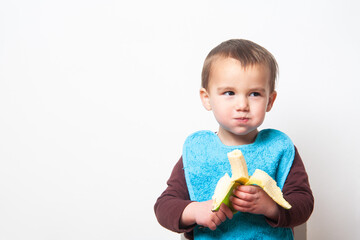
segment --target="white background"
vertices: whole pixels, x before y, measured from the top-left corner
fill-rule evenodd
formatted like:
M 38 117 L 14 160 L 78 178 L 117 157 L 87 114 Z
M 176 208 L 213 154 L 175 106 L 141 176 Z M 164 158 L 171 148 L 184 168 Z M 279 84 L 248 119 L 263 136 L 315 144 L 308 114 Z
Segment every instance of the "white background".
M 244 38 L 257 42 L 275 55 L 280 67 L 277 102 L 261 128 L 279 128 L 291 137 L 298 148 L 307 169 L 315 198 L 315 209 L 308 223 L 308 239 L 360 239 L 359 142 L 360 64 L 359 3 L 355 1 L 141 1 L 94 1 L 76 0 L 54 1 L 4 1 L 0 1 L 0 239 L 179 239 L 179 236 L 161 227 L 156 220 L 153 210 L 154 203 L 164 189 L 173 166 L 181 155 L 182 143 L 188 134 L 201 129 L 218 130 L 212 114 L 202 108 L 198 95 L 202 63 L 208 52 L 220 42 L 233 38 Z

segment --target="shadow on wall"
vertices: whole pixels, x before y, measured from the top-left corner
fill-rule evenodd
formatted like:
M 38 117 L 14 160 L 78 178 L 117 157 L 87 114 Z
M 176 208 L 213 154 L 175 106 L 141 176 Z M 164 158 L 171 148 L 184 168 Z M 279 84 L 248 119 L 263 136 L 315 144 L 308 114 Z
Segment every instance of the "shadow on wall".
M 307 231 L 306 223 L 303 224 L 298 226 L 294 228 L 294 233 L 295 237 L 294 235 L 295 240 L 306 240 L 307 238 L 307 233 L 306 229 Z

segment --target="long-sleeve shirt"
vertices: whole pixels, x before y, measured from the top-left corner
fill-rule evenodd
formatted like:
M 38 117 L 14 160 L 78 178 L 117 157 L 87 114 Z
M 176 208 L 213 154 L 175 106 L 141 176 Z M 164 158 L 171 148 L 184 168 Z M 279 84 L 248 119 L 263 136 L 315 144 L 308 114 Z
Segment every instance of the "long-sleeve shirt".
M 306 222 L 312 213 L 314 205 L 314 200 L 304 165 L 296 147 L 295 148 L 295 155 L 293 163 L 282 190 L 284 198 L 293 206 L 288 210 L 278 206 L 280 215 L 276 221 L 268 219 L 266 219 L 269 224 L 274 227 L 288 227 L 292 228 Z M 154 208 L 157 219 L 162 226 L 172 231 L 180 233 L 185 233 L 186 238 L 193 239 L 193 229 L 195 225 L 183 227 L 180 224 L 180 220 L 183 212 L 187 205 L 191 203 L 185 178 L 185 174 L 183 168 L 182 156 L 174 167 L 170 177 L 167 182 L 167 187 L 155 204 Z

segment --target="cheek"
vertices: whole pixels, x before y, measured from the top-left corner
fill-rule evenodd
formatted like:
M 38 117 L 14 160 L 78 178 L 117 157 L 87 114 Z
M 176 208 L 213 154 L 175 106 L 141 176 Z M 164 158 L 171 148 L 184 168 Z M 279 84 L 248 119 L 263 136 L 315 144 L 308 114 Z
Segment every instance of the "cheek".
M 263 118 L 265 116 L 267 108 L 266 103 L 262 102 L 263 103 L 256 104 L 253 109 L 255 114 L 258 116 Z
M 231 109 L 229 109 L 226 105 L 220 106 L 218 105 L 213 107 L 213 112 L 215 116 L 215 118 L 219 121 L 225 121 L 225 120 L 230 118 L 231 116 Z

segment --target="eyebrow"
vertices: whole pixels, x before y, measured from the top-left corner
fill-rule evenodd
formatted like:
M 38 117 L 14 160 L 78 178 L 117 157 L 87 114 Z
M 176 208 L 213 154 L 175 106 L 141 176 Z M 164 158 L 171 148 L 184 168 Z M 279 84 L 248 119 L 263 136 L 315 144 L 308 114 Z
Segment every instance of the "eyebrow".
M 236 89 L 232 87 L 219 87 L 215 89 L 217 90 L 215 91 L 219 92 L 232 91 Z
M 218 92 L 233 91 L 237 89 L 233 87 L 228 87 L 224 86 L 226 87 L 219 87 L 215 90 Z M 257 87 L 253 88 L 250 88 L 250 92 L 266 92 L 266 89 L 262 87 Z
M 260 88 L 253 88 L 249 90 L 252 92 L 266 92 L 266 89 L 262 87 L 258 87 Z

